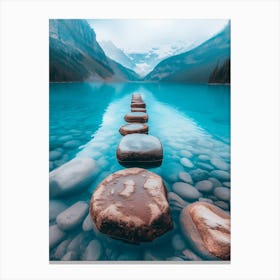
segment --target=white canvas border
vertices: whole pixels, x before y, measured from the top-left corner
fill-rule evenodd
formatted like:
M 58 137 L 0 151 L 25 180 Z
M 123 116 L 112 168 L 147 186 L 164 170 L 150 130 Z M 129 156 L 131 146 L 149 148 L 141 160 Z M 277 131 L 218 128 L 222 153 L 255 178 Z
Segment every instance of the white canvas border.
M 273 1 L 113 1 L 12 1 L 1 1 L 1 248 L 1 279 L 146 279 L 279 279 L 279 125 L 279 1 Z M 230 265 L 191 265 L 107 265 L 51 265 L 48 261 L 48 18 L 231 18 L 232 44 L 231 130 L 232 142 L 232 258 Z

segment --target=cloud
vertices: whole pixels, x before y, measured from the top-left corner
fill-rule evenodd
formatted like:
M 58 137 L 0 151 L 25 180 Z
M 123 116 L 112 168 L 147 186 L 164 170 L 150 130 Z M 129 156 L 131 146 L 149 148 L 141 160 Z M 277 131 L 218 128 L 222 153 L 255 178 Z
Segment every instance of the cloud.
M 224 19 L 177 19 L 155 20 L 149 20 L 115 19 L 93 19 L 88 21 L 95 31 L 98 41 L 105 40 L 110 40 L 118 47 L 127 53 L 136 52 L 147 52 L 154 47 L 160 48 L 162 46 L 176 42 L 181 42 L 182 45 L 189 45 L 194 42 L 206 40 L 219 31 L 225 26 L 228 20 Z

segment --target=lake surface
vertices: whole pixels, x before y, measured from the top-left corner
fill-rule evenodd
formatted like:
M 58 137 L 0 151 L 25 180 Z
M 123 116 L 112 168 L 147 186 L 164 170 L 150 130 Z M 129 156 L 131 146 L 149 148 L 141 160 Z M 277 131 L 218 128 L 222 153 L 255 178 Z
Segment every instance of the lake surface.
M 198 168 L 208 174 L 214 170 L 230 170 L 230 86 L 214 85 L 154 84 L 140 83 L 116 84 L 70 83 L 62 84 L 50 84 L 50 126 L 49 130 L 50 140 L 50 171 L 60 166 L 75 157 L 90 157 L 96 160 L 100 170 L 94 181 L 87 190 L 78 195 L 65 198 L 61 202 L 69 206 L 80 200 L 89 202 L 92 192 L 103 179 L 111 173 L 124 168 L 118 162 L 116 158 L 116 151 L 118 144 L 122 137 L 118 131 L 121 126 L 125 124 L 124 115 L 130 111 L 131 95 L 135 93 L 141 94 L 147 106 L 149 134 L 159 138 L 163 146 L 164 156 L 162 166 L 148 170 L 159 174 L 165 180 L 168 191 L 172 191 L 173 183 L 182 181 L 178 175 L 180 171 L 194 174 Z M 101 260 L 186 260 L 181 248 L 189 248 L 187 242 L 181 234 L 178 218 L 180 211 L 178 206 L 171 205 L 174 229 L 153 242 L 137 246 L 110 239 L 97 232 L 83 233 L 82 228 L 67 233 L 66 240 L 71 241 L 80 235 L 80 245 L 77 250 L 76 259 L 81 260 L 87 243 L 92 239 L 96 239 L 100 242 L 102 249 Z M 221 201 L 212 194 L 203 194 L 203 198 L 210 199 L 226 211 L 230 210 L 230 201 Z M 220 186 L 230 188 L 230 180 L 219 180 Z M 50 260 L 60 260 L 55 256 L 56 247 L 50 251 Z M 52 219 L 50 225 L 55 224 Z

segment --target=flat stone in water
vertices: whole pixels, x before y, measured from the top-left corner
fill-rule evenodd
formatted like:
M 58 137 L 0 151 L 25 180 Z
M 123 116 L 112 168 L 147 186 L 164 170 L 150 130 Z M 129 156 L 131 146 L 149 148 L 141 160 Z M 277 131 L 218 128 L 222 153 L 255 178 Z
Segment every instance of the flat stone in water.
M 71 140 L 74 138 L 70 135 L 64 135 L 66 136 L 62 136 L 58 138 L 58 142 L 61 143 L 63 143 Z
M 189 201 L 193 201 L 198 199 L 201 195 L 199 191 L 195 188 L 189 184 L 181 182 L 177 182 L 173 184 L 172 188 L 176 194 L 177 193 L 180 197 Z
M 203 180 L 198 182 L 197 182 L 195 186 L 196 188 L 197 189 L 202 192 L 211 192 L 213 188 L 213 183 L 211 181 L 207 180 Z
M 76 252 L 72 251 L 67 252 L 64 256 L 63 256 L 61 260 L 64 261 L 73 261 L 78 260 L 78 256 Z
M 214 204 L 219 207 L 223 209 L 224 210 L 229 210 L 230 208 L 228 203 L 227 202 L 218 200 L 219 201 L 215 201 Z
M 193 170 L 189 172 L 191 176 L 194 181 L 201 181 L 207 179 L 208 179 L 209 175 L 210 174 L 206 171 L 201 169 L 197 169 Z
M 164 165 L 163 172 L 162 172 L 164 179 L 168 180 L 169 181 L 174 182 L 178 181 L 179 177 L 179 173 L 183 172 L 184 170 L 184 168 L 178 163 L 173 162 L 169 164 Z
M 146 109 L 144 108 L 131 108 L 131 112 L 142 112 L 146 113 Z
M 202 259 L 190 250 L 188 249 L 184 249 L 182 253 L 183 253 L 184 257 L 186 260 L 195 261 L 202 261 Z
M 146 123 L 148 120 L 148 115 L 146 113 L 142 112 L 132 112 L 127 114 L 126 114 L 124 118 L 125 120 L 126 121 L 130 123 Z
M 208 203 L 202 202 L 196 202 L 187 206 L 181 211 L 180 218 L 180 223 L 182 232 L 194 251 L 201 257 L 208 260 L 216 260 L 220 259 L 225 260 L 230 260 L 230 216 L 220 208 Z
M 211 165 L 203 162 L 197 162 L 196 165 L 202 169 L 209 171 L 211 171 L 215 168 Z
M 172 229 L 172 222 L 169 205 L 167 200 L 166 189 L 161 177 L 156 174 L 140 168 L 128 168 L 114 173 L 105 178 L 95 190 L 92 196 L 90 204 L 90 212 L 93 222 L 99 231 L 115 238 L 133 243 L 137 243 L 151 241 Z
M 179 175 L 179 179 L 180 179 L 185 182 L 191 184 L 193 184 L 193 182 L 192 178 L 189 173 L 185 172 L 180 172 Z
M 67 251 L 74 251 L 80 254 L 80 253 L 84 251 L 88 244 L 92 239 L 92 233 L 90 232 L 81 232 L 73 238 L 69 244 L 67 248 Z
M 190 151 L 184 150 L 183 149 L 180 153 L 180 155 L 184 157 L 191 158 L 193 155 Z
M 188 159 L 186 158 L 181 158 L 180 162 L 184 167 L 188 168 L 192 168 L 193 166 L 192 162 Z
M 177 234 L 175 234 L 172 239 L 172 245 L 175 251 L 181 251 L 186 247 L 186 243 L 185 242 L 182 238 L 181 235 Z
M 228 188 L 232 187 L 231 186 L 231 183 L 229 182 L 223 182 L 223 185 Z
M 70 140 L 72 141 L 67 141 L 67 142 L 63 144 L 63 147 L 67 149 L 73 149 L 81 145 L 81 142 L 77 140 Z
M 84 220 L 82 225 L 83 231 L 89 231 L 93 230 L 93 226 L 92 221 L 89 213 Z
M 56 224 L 49 227 L 49 247 L 52 248 L 54 247 L 62 241 L 66 234 L 65 234 Z
M 213 204 L 213 200 L 209 198 L 206 198 L 203 197 L 199 198 L 199 201 L 208 203 Z
M 99 260 L 102 256 L 103 252 L 103 250 L 102 246 L 98 240 L 92 240 L 88 245 L 85 251 L 83 256 L 83 260 L 90 261 L 95 261 Z
M 198 156 L 198 158 L 199 160 L 204 161 L 210 161 L 210 157 L 207 155 L 202 155 L 204 154 Z
M 98 170 L 96 163 L 93 159 L 89 158 L 76 158 L 54 170 L 50 172 L 49 182 L 50 192 L 50 197 L 58 197 L 68 195 L 79 191 L 84 188 L 89 186 L 89 185 L 93 180 Z
M 219 187 L 223 187 L 222 186 L 221 182 L 217 179 L 213 177 L 211 177 L 207 179 L 213 183 L 213 188 Z
M 169 192 L 168 195 L 168 200 L 171 207 L 173 206 L 177 206 L 176 207 L 181 209 L 185 207 L 185 206 L 189 204 L 180 197 L 180 196 L 173 192 Z
M 66 231 L 75 228 L 80 225 L 88 212 L 89 207 L 87 203 L 83 201 L 79 201 L 58 215 L 56 219 L 57 224 L 61 229 Z
M 140 133 L 147 134 L 148 132 L 148 128 L 147 124 L 141 123 L 130 123 L 132 124 L 127 124 L 122 126 L 119 130 L 120 134 L 123 135 L 131 134 L 136 133 Z
M 214 170 L 210 172 L 210 175 L 222 181 L 228 181 L 230 180 L 230 176 L 229 172 L 221 170 Z
M 216 197 L 221 200 L 226 201 L 230 201 L 230 189 L 225 187 L 217 187 L 219 188 L 215 188 L 213 192 Z
M 64 211 L 68 206 L 63 202 L 59 200 L 50 200 L 49 203 L 49 221 L 52 221 L 56 219 L 57 215 Z
M 212 158 L 211 160 L 211 164 L 215 167 L 220 170 L 229 170 L 229 164 L 225 162 L 221 159 L 217 158 Z
M 120 164 L 126 167 L 156 167 L 161 165 L 163 156 L 163 152 L 161 143 L 158 138 L 150 135 L 142 134 L 128 134 L 122 138 L 118 146 L 117 151 L 117 158 Z
M 60 151 L 52 150 L 54 151 L 50 151 L 49 154 L 49 160 L 52 161 L 56 160 L 60 158 L 61 158 L 62 154 Z
M 66 254 L 67 250 L 67 248 L 71 240 L 69 239 L 62 241 L 57 247 L 55 252 L 54 255 L 55 259 L 59 260 Z

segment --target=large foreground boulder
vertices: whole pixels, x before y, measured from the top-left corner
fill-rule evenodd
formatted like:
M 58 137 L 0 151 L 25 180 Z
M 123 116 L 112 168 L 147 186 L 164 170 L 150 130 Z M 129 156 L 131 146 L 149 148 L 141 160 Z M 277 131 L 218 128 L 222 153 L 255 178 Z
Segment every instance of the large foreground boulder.
M 152 167 L 156 167 L 161 165 L 163 156 L 163 151 L 161 143 L 158 138 L 150 135 L 142 134 L 130 134 L 123 137 L 120 142 L 117 149 L 117 158 L 120 164 L 126 167 L 145 167 L 147 168 Z
M 77 192 L 86 187 L 91 183 L 95 176 L 97 172 L 97 167 L 96 163 L 93 159 L 89 158 L 74 158 L 74 159 L 56 169 L 51 172 L 49 176 L 49 187 L 50 197 L 59 197 L 71 194 Z
M 167 197 L 166 189 L 163 181 L 161 177 L 149 171 L 139 168 L 131 168 L 119 171 L 110 175 L 101 182 L 93 193 L 90 204 L 90 211 L 91 217 L 96 226 L 99 231 L 108 235 L 114 238 L 123 240 L 129 242 L 136 243 L 152 241 L 157 237 L 165 233 L 173 227 Z
M 147 134 L 148 132 L 148 125 L 143 123 L 130 123 L 132 124 L 127 124 L 122 126 L 119 130 L 120 134 L 123 135 L 131 134 L 136 133 L 140 133 Z
M 230 216 L 225 212 L 219 208 L 209 203 L 203 202 L 196 202 L 187 206 L 181 211 L 180 218 L 181 230 L 197 254 L 206 259 L 213 260 L 230 260 Z
M 124 118 L 125 120 L 126 121 L 130 123 L 146 123 L 148 120 L 148 115 L 146 113 L 142 112 L 132 112 L 127 114 L 126 114 Z

